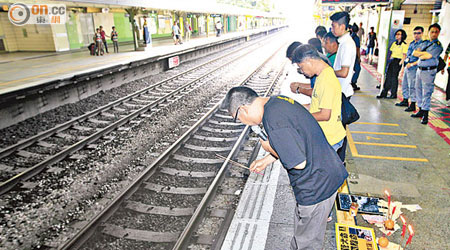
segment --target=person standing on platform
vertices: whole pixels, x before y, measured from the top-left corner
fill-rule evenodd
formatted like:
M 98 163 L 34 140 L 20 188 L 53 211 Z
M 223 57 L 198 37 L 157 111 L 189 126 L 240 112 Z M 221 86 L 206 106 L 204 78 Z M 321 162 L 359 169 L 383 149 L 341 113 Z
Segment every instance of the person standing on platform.
M 118 34 L 115 28 L 115 26 L 112 26 L 111 39 L 113 43 L 114 51 L 114 53 L 119 53 L 118 38 Z
M 448 66 L 447 70 L 448 74 L 448 77 L 446 89 L 446 102 L 447 100 L 446 106 L 450 107 L 450 61 L 449 59 Z M 450 50 L 450 43 L 449 43 L 445 52 L 444 61 L 445 63 L 449 58 Z M 444 74 L 444 69 L 440 72 L 443 74 Z
M 357 81 L 359 77 L 361 69 L 360 62 L 361 62 L 360 57 L 360 38 L 357 34 L 359 31 L 359 29 L 355 22 L 354 25 L 351 26 L 351 36 L 355 43 L 356 49 L 356 58 L 354 68 L 354 73 L 352 77 L 351 84 L 353 88 L 354 91 L 356 91 L 360 90 L 360 87 L 357 86 Z
M 413 53 L 413 55 L 419 58 L 418 63 L 418 69 L 416 75 L 416 93 L 419 110 L 416 114 L 411 115 L 411 117 L 422 118 L 421 123 L 426 125 L 428 122 L 428 114 L 430 109 L 431 97 L 434 90 L 434 82 L 436 75 L 439 62 L 439 57 L 443 50 L 442 45 L 438 39 L 441 29 L 439 24 L 436 23 L 429 26 L 429 30 L 428 31 L 430 40 L 424 41 Z
M 220 21 L 217 21 L 216 26 L 216 33 L 217 31 L 216 36 L 218 37 L 220 36 L 222 28 L 222 25 Z
M 327 54 L 326 55 L 330 62 L 330 66 L 331 64 L 333 67 L 335 60 L 337 51 L 339 46 L 337 40 L 337 38 L 330 32 L 329 32 L 324 36 L 323 41 L 323 46 Z
M 243 123 L 249 125 L 258 125 L 262 123 L 268 136 L 268 141 L 260 140 L 262 146 L 268 153 L 264 158 L 256 160 L 250 164 L 251 171 L 261 172 L 269 165 L 279 159 L 287 171 L 296 201 L 295 212 L 294 233 L 289 249 L 314 250 L 322 250 L 326 230 L 327 218 L 335 201 L 338 188 L 342 185 L 348 176 L 347 172 L 337 154 L 329 144 L 322 130 L 316 120 L 304 107 L 288 97 L 281 96 L 265 97 L 259 97 L 255 91 L 247 87 L 234 87 L 227 94 L 222 104 L 222 108 L 226 109 L 234 119 L 238 119 Z M 286 249 L 286 245 L 279 248 Z
M 184 24 L 184 28 L 185 42 L 188 42 L 190 39 L 192 31 L 192 29 L 188 21 L 186 20 Z
M 341 86 L 332 68 L 325 62 L 323 60 L 317 51 L 310 45 L 301 45 L 294 50 L 292 61 L 297 64 L 301 73 L 309 78 L 316 76 L 315 84 L 313 89 L 305 89 L 300 86 L 297 91 L 302 94 L 311 96 L 311 104 L 309 110 L 313 116 L 318 122 L 324 133 L 329 143 L 336 151 L 342 147 L 346 133 L 341 121 L 341 105 L 342 95 Z
M 410 43 L 408 49 L 405 62 L 406 64 L 404 71 L 402 83 L 402 92 L 403 100 L 400 102 L 395 104 L 396 106 L 400 106 L 409 107 L 404 110 L 407 112 L 411 112 L 416 110 L 416 96 L 415 81 L 418 61 L 418 57 L 413 56 L 413 51 L 417 49 L 422 42 L 422 37 L 424 30 L 424 28 L 420 26 L 415 27 L 413 32 L 414 36 L 414 40 Z M 411 104 L 408 102 L 411 101 Z
M 101 33 L 100 28 L 97 28 L 96 31 L 94 38 L 96 43 L 96 55 L 99 56 L 103 56 L 104 54 L 103 42 Z
M 366 41 L 367 48 L 366 55 L 368 59 L 369 64 L 371 64 L 373 63 L 373 59 L 374 51 L 377 47 L 377 36 L 375 32 L 374 31 L 374 27 L 370 27 L 370 31 L 367 36 Z
M 353 95 L 354 91 L 351 85 L 351 81 L 353 73 L 353 70 L 356 59 L 356 46 L 348 31 L 350 19 L 348 12 L 337 12 L 330 17 L 332 24 L 332 32 L 338 39 L 339 46 L 338 49 L 333 67 L 336 75 L 341 85 L 342 92 L 349 101 L 352 95 Z M 343 146 L 338 150 L 338 154 L 343 161 L 345 160 L 345 156 L 347 143 L 347 137 L 344 140 Z
M 322 44 L 321 39 L 317 38 L 312 38 L 308 40 L 308 44 L 314 47 L 319 53 L 323 54 Z
M 327 30 L 326 29 L 324 26 L 318 26 L 315 31 L 316 37 L 317 38 L 321 40 L 322 42 L 323 37 L 327 34 Z
M 106 51 L 106 53 L 109 53 L 108 50 L 107 42 L 106 37 L 110 37 L 106 35 L 105 31 L 104 31 L 102 26 L 99 26 L 101 37 L 102 35 L 102 41 L 104 45 L 104 47 Z
M 390 46 L 391 55 L 387 70 L 386 77 L 383 88 L 381 92 L 376 98 L 380 99 L 381 98 L 386 98 L 389 90 L 391 94 L 388 99 L 397 99 L 398 81 L 399 74 L 407 55 L 408 47 L 407 43 L 405 41 L 407 37 L 406 32 L 402 29 L 396 30 L 395 37 L 396 41 L 392 43 L 391 48 Z
M 174 23 L 172 27 L 172 32 L 173 38 L 175 42 L 175 45 L 180 44 L 182 44 L 181 39 L 181 34 L 180 29 L 178 25 L 178 21 L 174 21 Z
M 360 22 L 359 27 L 357 33 L 358 38 L 359 36 L 360 42 L 361 40 L 364 41 L 365 30 L 363 28 L 363 24 L 364 23 Z

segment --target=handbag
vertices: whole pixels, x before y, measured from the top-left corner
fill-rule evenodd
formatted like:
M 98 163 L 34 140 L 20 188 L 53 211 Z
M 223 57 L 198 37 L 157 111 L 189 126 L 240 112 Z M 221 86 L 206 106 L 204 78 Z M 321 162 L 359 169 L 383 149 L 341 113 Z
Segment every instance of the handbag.
M 356 109 L 350 102 L 343 93 L 342 95 L 341 114 L 341 120 L 343 125 L 345 126 L 350 124 L 356 121 L 360 118 L 360 116 Z
M 439 61 L 437 68 L 437 72 L 442 71 L 446 66 L 446 64 L 444 60 L 440 57 L 438 57 L 438 61 Z

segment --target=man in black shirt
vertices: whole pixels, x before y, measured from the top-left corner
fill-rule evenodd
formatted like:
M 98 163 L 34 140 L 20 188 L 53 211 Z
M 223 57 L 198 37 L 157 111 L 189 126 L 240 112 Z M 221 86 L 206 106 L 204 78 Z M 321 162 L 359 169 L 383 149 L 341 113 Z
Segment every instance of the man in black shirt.
M 328 215 L 332 208 L 338 188 L 343 184 L 348 175 L 339 157 L 327 141 L 319 125 L 312 115 L 301 105 L 286 96 L 274 96 L 269 98 L 259 97 L 256 92 L 247 87 L 235 87 L 229 91 L 221 107 L 227 109 L 233 117 L 248 125 L 258 125 L 262 122 L 268 137 L 268 141 L 261 141 L 263 148 L 270 153 L 263 158 L 253 162 L 250 167 L 252 171 L 261 171 L 279 158 L 283 166 L 287 170 L 297 203 L 295 214 L 294 236 L 291 242 L 291 249 L 322 249 Z

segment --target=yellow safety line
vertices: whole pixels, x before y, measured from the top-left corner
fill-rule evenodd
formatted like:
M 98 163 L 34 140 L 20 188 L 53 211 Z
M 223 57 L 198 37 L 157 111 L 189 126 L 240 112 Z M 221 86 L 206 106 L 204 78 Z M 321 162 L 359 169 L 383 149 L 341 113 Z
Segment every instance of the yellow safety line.
M 353 139 L 351 133 L 353 133 L 356 131 L 350 131 L 347 127 L 347 138 L 349 147 L 353 157 L 361 158 L 374 159 L 394 160 L 405 161 L 427 162 L 428 162 L 428 160 L 424 158 L 417 158 L 397 157 L 382 156 L 366 155 L 360 155 L 357 150 Z
M 356 157 L 360 158 L 377 159 L 391 160 L 406 161 L 426 162 L 428 162 L 428 159 L 422 158 L 417 158 L 399 157 L 379 156 L 371 155 L 357 155 Z
M 364 145 L 376 146 L 389 147 L 407 148 L 411 148 L 415 149 L 418 147 L 414 145 L 392 144 L 380 143 L 362 142 L 354 142 L 355 144 Z
M 358 152 L 355 145 L 354 141 L 352 137 L 352 135 L 348 127 L 347 128 L 346 130 L 347 134 L 347 139 L 350 150 L 353 156 L 356 157 L 358 154 Z
M 354 94 L 353 96 L 367 97 L 372 97 L 375 95 L 361 94 Z
M 402 136 L 409 136 L 405 133 L 396 133 L 382 132 L 378 132 L 362 131 L 351 131 L 351 133 L 356 134 L 370 134 L 381 135 L 385 135 Z
M 52 72 L 47 73 L 43 74 L 37 75 L 30 77 L 19 79 L 6 82 L 0 83 L 0 86 L 18 82 L 26 81 L 29 80 L 46 76 L 48 76 L 71 70 L 76 69 L 86 68 L 87 67 L 99 64 L 106 64 L 112 62 L 110 61 L 100 61 L 102 62 L 97 62 L 95 63 L 82 65 L 71 67 L 66 68 Z M 115 60 L 128 57 L 133 57 L 131 56 L 124 56 L 120 57 L 111 58 Z
M 388 126 L 392 126 L 399 127 L 399 124 L 391 123 L 380 123 L 364 122 L 355 122 L 352 124 L 357 124 L 372 125 L 377 125 Z

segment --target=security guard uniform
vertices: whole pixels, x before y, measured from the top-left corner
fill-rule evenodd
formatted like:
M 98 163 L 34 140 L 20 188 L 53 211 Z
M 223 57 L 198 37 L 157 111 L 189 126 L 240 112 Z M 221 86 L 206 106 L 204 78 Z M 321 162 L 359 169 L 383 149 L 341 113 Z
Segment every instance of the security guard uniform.
M 437 68 L 439 61 L 438 59 L 443 50 L 442 44 L 436 39 L 432 41 L 426 39 L 419 47 L 422 52 L 426 52 L 432 55 L 432 58 L 425 60 L 419 59 L 418 64 L 418 68 L 416 74 L 416 91 L 417 103 L 420 109 L 417 113 L 412 115 L 412 117 L 422 117 L 422 124 L 428 124 L 428 113 L 430 109 L 431 96 L 434 90 L 434 82 L 437 72 Z
M 416 107 L 415 105 L 416 101 L 416 92 L 415 83 L 417 68 L 417 64 L 409 68 L 405 67 L 402 83 L 402 89 L 403 101 L 394 105 L 399 106 L 410 106 L 404 111 L 410 112 L 415 111 Z M 405 60 L 405 66 L 407 62 L 408 63 L 414 63 L 420 59 L 417 57 L 413 56 L 413 52 L 422 44 L 423 40 L 421 39 L 418 41 L 413 40 L 409 45 L 407 53 L 407 56 Z M 412 103 L 409 105 L 408 99 Z

